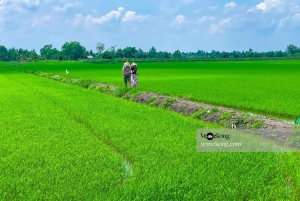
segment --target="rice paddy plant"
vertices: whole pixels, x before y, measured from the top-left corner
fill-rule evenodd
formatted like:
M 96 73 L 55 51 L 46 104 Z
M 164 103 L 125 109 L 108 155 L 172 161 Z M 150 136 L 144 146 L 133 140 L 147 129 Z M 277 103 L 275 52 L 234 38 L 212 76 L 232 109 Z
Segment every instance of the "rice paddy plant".
M 194 119 L 173 113 L 162 108 L 155 108 L 125 100 L 95 91 L 57 82 L 28 74 L 8 73 L 1 73 L 0 89 L 3 94 L 0 98 L 0 112 L 1 116 L 0 127 L 1 148 L 0 155 L 1 163 L 0 170 L 0 198 L 6 200 L 50 199 L 63 200 L 80 200 L 84 199 L 97 200 L 152 200 L 283 200 L 288 199 L 297 201 L 299 190 L 299 153 L 206 153 L 196 152 L 196 129 L 201 128 L 219 126 L 204 123 Z
M 168 63 L 140 63 L 139 68 L 142 73 L 139 77 L 140 83 L 139 89 L 157 92 L 163 94 L 185 97 L 189 93 L 189 99 L 211 104 L 229 107 L 252 112 L 268 116 L 294 120 L 299 114 L 300 108 L 297 99 L 300 93 L 299 85 L 300 83 L 299 75 L 300 77 L 299 61 L 275 61 L 280 64 L 275 64 L 274 61 L 244 61 L 240 62 L 202 62 Z M 12 69 L 33 69 L 36 65 L 38 70 L 43 71 L 64 74 L 67 67 L 70 72 L 69 76 L 80 78 L 91 79 L 116 85 L 123 85 L 123 80 L 119 77 L 122 65 L 114 64 L 91 64 L 76 62 L 42 62 L 38 63 L 31 63 Z
M 50 83 L 37 82 L 33 79 L 28 79 L 20 75 L 0 75 L 1 79 L 0 89 L 1 91 L 0 104 L 0 112 L 1 116 L 0 129 L 0 200 L 80 200 L 85 199 L 96 200 L 105 197 L 113 197 L 115 191 L 123 180 L 123 170 L 121 165 L 124 160 L 123 155 L 115 152 L 111 147 L 99 140 L 93 132 L 79 120 L 75 118 L 63 108 L 58 106 L 52 99 L 46 95 L 48 91 L 53 90 Z M 55 89 L 60 90 L 61 86 L 57 85 Z M 35 85 L 41 85 L 38 91 Z

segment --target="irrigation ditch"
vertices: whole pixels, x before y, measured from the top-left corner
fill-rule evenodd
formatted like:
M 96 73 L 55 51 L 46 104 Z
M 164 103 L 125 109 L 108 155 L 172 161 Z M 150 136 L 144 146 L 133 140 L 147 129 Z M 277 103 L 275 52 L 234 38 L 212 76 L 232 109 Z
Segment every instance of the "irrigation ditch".
M 278 119 L 274 119 L 259 115 L 255 115 L 242 112 L 238 110 L 224 107 L 211 105 L 192 101 L 187 99 L 169 96 L 151 92 L 135 89 L 130 89 L 88 79 L 73 78 L 69 76 L 65 76 L 56 74 L 37 71 L 25 71 L 23 72 L 38 76 L 81 87 L 98 91 L 125 99 L 154 107 L 159 107 L 209 123 L 216 123 L 226 128 L 235 129 L 262 129 L 276 130 L 276 135 L 270 134 L 267 138 L 283 144 L 287 142 L 289 145 L 300 148 L 300 134 L 295 135 L 291 130 L 296 126 Z

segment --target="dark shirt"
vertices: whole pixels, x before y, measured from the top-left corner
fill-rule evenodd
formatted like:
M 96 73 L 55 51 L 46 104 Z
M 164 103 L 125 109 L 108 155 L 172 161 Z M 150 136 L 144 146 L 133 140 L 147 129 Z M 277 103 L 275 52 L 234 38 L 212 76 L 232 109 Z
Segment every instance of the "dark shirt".
M 131 74 L 137 74 L 137 67 L 131 67 L 131 72 L 132 70 Z

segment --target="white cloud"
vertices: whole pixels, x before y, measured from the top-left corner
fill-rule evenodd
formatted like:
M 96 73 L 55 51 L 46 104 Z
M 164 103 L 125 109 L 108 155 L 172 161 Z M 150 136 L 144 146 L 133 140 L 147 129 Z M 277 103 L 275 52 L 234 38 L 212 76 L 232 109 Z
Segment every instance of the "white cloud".
M 115 18 L 116 19 L 118 19 L 121 15 L 121 14 L 124 9 L 123 7 L 119 7 L 117 11 L 114 10 L 110 12 L 104 16 L 100 17 L 101 18 L 96 18 L 90 15 L 89 14 L 86 18 L 86 21 L 93 24 L 102 24 L 111 20 Z
M 76 14 L 74 20 L 73 19 L 73 24 L 76 26 L 80 24 L 85 21 L 85 17 L 81 14 Z
M 257 9 L 253 8 L 251 8 L 247 10 L 247 13 L 252 12 L 253 12 Z
M 178 15 L 171 25 L 181 25 L 185 23 L 187 23 L 186 17 L 182 15 Z
M 53 7 L 54 10 L 58 12 L 64 12 L 69 8 L 71 8 L 77 5 L 79 3 L 77 2 L 73 3 L 68 3 L 66 4 L 62 7 L 57 6 Z
M 195 10 L 194 9 L 193 13 L 198 13 L 204 9 L 200 8 Z
M 204 16 L 197 20 L 199 23 L 203 23 L 209 20 L 214 20 L 214 17 L 210 16 Z
M 212 33 L 219 32 L 223 32 L 222 28 L 226 25 L 230 23 L 231 19 L 230 17 L 222 19 L 216 24 L 211 25 L 209 31 Z
M 285 17 L 281 19 L 280 20 L 278 26 L 279 27 L 281 27 L 286 23 L 287 19 L 288 21 L 290 17 L 288 16 L 286 17 Z
M 220 27 L 224 26 L 224 25 L 229 23 L 231 19 L 230 17 L 225 19 L 220 20 L 218 24 L 220 25 L 218 26 L 222 26 Z
M 256 10 L 262 10 L 264 14 L 265 13 L 270 12 L 273 8 L 277 8 L 283 5 L 285 3 L 281 0 L 263 0 L 265 1 L 258 4 L 253 8 L 251 8 L 246 12 L 252 12 Z
M 112 11 L 108 13 L 104 16 L 98 18 L 96 17 L 91 16 L 93 15 L 88 15 L 85 17 L 81 14 L 76 14 L 73 20 L 72 21 L 68 20 L 65 21 L 70 22 L 76 26 L 80 24 L 102 24 L 108 22 L 113 19 L 118 19 L 121 15 L 121 14 L 124 9 L 123 7 L 119 7 L 117 11 L 115 10 Z
M 296 4 L 292 2 L 291 4 L 290 2 L 289 9 L 292 13 L 293 12 L 300 12 L 300 7 Z
M 27 11 L 26 6 L 29 8 L 34 7 L 36 7 L 40 5 L 40 0 L 0 0 L 0 15 L 3 14 L 7 13 L 11 11 L 14 11 L 19 13 Z
M 234 2 L 228 2 L 230 3 L 226 3 L 225 6 L 225 7 L 229 7 L 233 8 L 238 5 Z
M 292 18 L 292 19 L 296 21 L 300 21 L 300 13 L 295 14 Z
M 32 22 L 31 27 L 35 27 L 38 26 L 43 25 L 48 21 L 50 20 L 50 15 L 48 14 L 40 18 L 34 18 L 36 19 Z
M 128 11 L 127 11 L 123 17 L 122 20 L 123 22 L 132 21 L 141 21 L 145 20 L 148 16 L 140 15 L 136 15 L 136 12 Z
M 276 20 L 274 19 L 272 20 L 268 23 L 266 23 L 265 27 L 268 28 L 273 26 L 274 24 L 275 26 Z

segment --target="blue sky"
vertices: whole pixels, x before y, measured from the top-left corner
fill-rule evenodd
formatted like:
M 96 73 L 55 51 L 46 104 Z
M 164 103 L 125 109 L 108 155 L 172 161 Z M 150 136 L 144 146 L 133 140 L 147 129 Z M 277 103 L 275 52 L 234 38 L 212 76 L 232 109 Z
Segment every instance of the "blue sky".
M 178 49 L 184 52 L 202 50 L 208 51 L 215 50 L 221 51 L 246 50 L 251 48 L 255 51 L 284 50 L 289 43 L 300 47 L 300 0 L 236 0 L 232 1 L 214 0 L 112 0 L 109 1 L 94 0 L 0 0 L 0 44 L 7 47 L 26 48 L 30 50 L 34 49 L 38 52 L 46 44 L 51 44 L 59 50 L 65 41 L 78 41 L 89 50 L 95 51 L 95 47 L 98 42 L 103 42 L 108 50 L 112 45 L 122 49 L 128 46 L 133 46 L 147 51 L 153 46 L 158 50 L 173 52 Z

